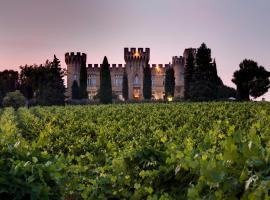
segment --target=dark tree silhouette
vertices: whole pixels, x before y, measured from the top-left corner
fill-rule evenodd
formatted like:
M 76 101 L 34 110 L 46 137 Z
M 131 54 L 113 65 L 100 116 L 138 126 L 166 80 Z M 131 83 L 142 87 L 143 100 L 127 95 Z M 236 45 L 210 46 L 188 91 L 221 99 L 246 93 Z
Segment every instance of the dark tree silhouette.
M 87 85 L 87 71 L 86 64 L 87 63 L 83 62 L 80 68 L 80 98 L 84 99 L 88 98 Z
M 19 75 L 17 71 L 9 70 L 5 70 L 1 72 L 0 73 L 0 104 L 1 104 L 3 97 L 9 92 L 14 92 L 15 90 L 19 88 L 19 84 L 18 79 L 19 79 Z
M 38 84 L 37 75 L 37 66 L 30 66 L 26 65 L 20 67 L 21 70 L 19 78 L 20 83 L 21 91 L 25 97 L 29 100 L 33 98 L 34 96 L 34 91 L 38 90 L 37 89 Z
M 105 55 L 103 62 L 103 63 L 101 67 L 100 76 L 100 95 L 99 93 L 100 98 L 100 102 L 105 104 L 113 102 L 112 101 L 112 90 L 111 79 L 109 65 L 107 57 Z
M 240 69 L 234 72 L 232 82 L 236 84 L 237 88 L 237 99 L 240 100 L 249 100 L 251 96 L 255 98 L 259 97 L 267 92 L 270 86 L 270 80 L 269 82 L 270 72 L 266 71 L 264 67 L 260 66 L 259 67 L 256 61 L 245 59 L 239 65 Z
M 128 85 L 128 76 L 126 72 L 126 71 L 125 69 L 123 76 L 122 91 L 123 98 L 126 100 L 128 100 L 128 95 L 129 91 L 127 90 L 129 90 Z
M 151 69 L 148 63 L 144 68 L 143 75 L 144 75 L 143 80 L 143 93 L 144 99 L 151 99 L 152 95 L 152 84 Z
M 189 86 L 190 88 L 188 89 L 189 93 L 189 97 L 191 100 L 202 101 L 200 100 L 205 101 L 217 99 L 219 86 L 223 85 L 222 80 L 218 77 L 217 72 L 216 64 L 215 60 L 212 64 L 211 51 L 211 49 L 207 48 L 206 44 L 204 43 L 198 48 L 196 56 L 196 66 L 195 66 L 191 84 Z
M 175 83 L 174 69 L 173 68 L 169 68 L 166 70 L 165 79 L 165 96 L 166 98 L 170 96 L 174 97 Z
M 72 99 L 79 99 L 80 97 L 80 93 L 78 84 L 76 80 L 74 80 L 72 86 Z
M 189 51 L 184 70 L 184 95 L 185 99 L 189 99 L 190 96 L 189 92 L 190 94 L 190 87 L 193 81 L 194 70 L 195 66 L 195 61 L 194 56 L 192 51 Z
M 64 70 L 61 68 L 60 61 L 54 54 L 54 58 L 52 63 L 51 64 L 50 68 L 51 80 L 47 80 L 51 83 L 51 87 L 49 88 L 50 92 L 49 96 L 51 96 L 51 98 L 47 99 L 47 105 L 63 105 L 65 102 L 65 95 L 64 76 Z
M 37 104 L 42 105 L 60 105 L 64 104 L 65 96 L 65 89 L 63 77 L 64 77 L 64 72 L 61 68 L 59 58 L 58 60 L 55 55 L 52 62 L 48 61 L 43 65 L 38 66 L 34 65 L 35 66 L 29 66 L 21 67 L 20 79 L 21 85 L 21 90 L 25 96 L 28 100 L 33 99 L 35 100 Z

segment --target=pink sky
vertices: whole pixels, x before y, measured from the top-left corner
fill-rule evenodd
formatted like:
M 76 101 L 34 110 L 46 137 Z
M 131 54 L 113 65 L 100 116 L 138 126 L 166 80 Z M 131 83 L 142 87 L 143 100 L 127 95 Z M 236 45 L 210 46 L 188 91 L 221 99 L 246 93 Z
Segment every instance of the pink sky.
M 87 53 L 89 63 L 101 63 L 104 56 L 108 57 L 110 63 L 124 64 L 123 52 L 125 47 L 151 47 L 151 64 L 165 64 L 171 62 L 171 56 L 181 56 L 186 47 L 199 47 L 203 41 L 212 49 L 212 57 L 217 59 L 218 72 L 225 84 L 235 87 L 231 81 L 233 72 L 238 69 L 239 63 L 245 58 L 253 59 L 270 71 L 270 0 L 264 0 L 257 1 L 251 0 L 147 0 L 75 0 L 1 0 L 0 7 L 0 70 L 9 69 L 14 69 L 18 70 L 20 65 L 44 63 L 46 59 L 52 59 L 55 53 L 62 62 L 62 67 L 66 67 L 64 60 L 64 53 L 72 51 L 78 51 Z M 264 96 L 270 101 L 270 92 Z

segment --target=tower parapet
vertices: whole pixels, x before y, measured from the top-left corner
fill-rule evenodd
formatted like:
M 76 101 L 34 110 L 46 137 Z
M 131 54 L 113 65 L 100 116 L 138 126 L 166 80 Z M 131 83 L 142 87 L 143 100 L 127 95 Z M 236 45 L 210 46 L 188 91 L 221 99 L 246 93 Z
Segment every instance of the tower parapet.
M 181 56 L 177 57 L 179 56 L 173 56 L 172 59 L 172 64 L 175 65 L 183 64 L 183 57 Z
M 82 64 L 85 64 L 86 66 L 87 55 L 84 53 L 78 52 L 75 54 L 74 52 L 70 52 L 65 54 L 65 61 L 67 65 L 67 96 L 71 97 L 72 91 L 71 92 L 72 85 L 74 81 L 77 81 L 78 86 L 79 85 L 80 73 L 80 69 Z
M 194 60 L 196 58 L 197 50 L 196 48 L 187 48 L 184 50 L 183 57 L 185 62 L 190 52 L 193 54 Z
M 148 63 L 150 59 L 150 48 L 144 48 L 146 49 L 141 48 L 135 49 L 137 48 L 130 48 L 132 49 L 126 48 L 124 48 L 124 58 L 126 62 L 135 61 L 142 61 Z
M 73 53 L 75 52 L 69 52 L 71 53 L 66 53 L 65 56 L 65 61 L 67 65 L 74 63 L 86 63 L 86 61 L 87 57 L 85 53 L 77 52 L 77 54 Z

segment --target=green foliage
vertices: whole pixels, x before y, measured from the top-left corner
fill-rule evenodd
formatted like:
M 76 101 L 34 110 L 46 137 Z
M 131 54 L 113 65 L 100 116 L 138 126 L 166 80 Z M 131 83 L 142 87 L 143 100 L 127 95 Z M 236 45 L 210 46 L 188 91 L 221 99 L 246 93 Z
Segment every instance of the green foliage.
M 122 90 L 122 94 L 124 99 L 127 100 L 128 100 L 129 93 L 128 82 L 128 76 L 126 71 L 124 71 L 123 77 Z
M 143 72 L 143 93 L 144 99 L 151 99 L 152 95 L 152 84 L 151 69 L 149 64 L 148 64 L 144 67 Z
M 165 87 L 164 85 L 165 89 L 165 97 L 174 97 L 175 83 L 175 79 L 174 70 L 173 68 L 169 68 L 166 70 L 165 79 L 165 85 L 164 83 Z
M 64 181 L 62 174 L 64 171 L 64 164 L 59 155 L 49 155 L 46 151 L 42 151 L 32 148 L 29 142 L 22 137 L 18 128 L 16 117 L 13 109 L 7 107 L 3 112 L 0 118 L 0 166 L 1 170 L 0 173 L 0 193 L 1 199 L 54 199 L 60 199 L 63 197 L 64 189 Z
M 7 93 L 3 100 L 3 103 L 2 103 L 4 107 L 13 107 L 14 109 L 18 109 L 20 107 L 25 106 L 25 98 L 20 91 L 16 90 L 17 91 Z
M 270 76 L 270 72 L 266 71 L 264 67 L 260 66 L 254 61 L 245 59 L 245 60 L 240 63 L 240 69 L 234 72 L 232 82 L 236 84 L 237 88 L 237 96 L 239 100 L 249 100 L 249 96 L 251 96 L 255 98 L 259 97 L 266 93 L 270 87 L 270 82 L 269 78 Z
M 105 55 L 103 62 L 102 67 L 101 65 L 100 76 L 100 93 L 99 95 L 101 104 L 102 103 L 107 104 L 112 102 L 112 91 L 111 78 L 109 66 L 108 60 L 106 56 Z
M 131 104 L 117 105 L 48 107 L 19 108 L 16 112 L 12 109 L 0 110 L 0 193 L 10 199 L 105 199 L 268 199 L 270 183 L 269 175 L 270 157 L 269 139 L 270 103 L 212 103 Z

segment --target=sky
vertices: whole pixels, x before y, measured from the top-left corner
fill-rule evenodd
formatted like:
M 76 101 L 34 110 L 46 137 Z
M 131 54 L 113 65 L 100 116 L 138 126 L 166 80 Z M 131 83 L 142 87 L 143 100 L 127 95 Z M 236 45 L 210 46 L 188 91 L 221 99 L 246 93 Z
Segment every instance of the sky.
M 233 73 L 239 68 L 239 64 L 244 58 L 253 59 L 270 71 L 270 0 L 264 0 L 142 0 L 10 0 L 0 0 L 0 70 L 9 69 L 19 70 L 19 66 L 27 64 L 42 64 L 48 59 L 52 60 L 54 53 L 61 60 L 62 67 L 66 68 L 63 55 L 67 52 L 82 52 L 87 53 L 87 63 L 101 63 L 105 54 L 111 64 L 124 64 L 124 47 L 134 47 L 151 48 L 150 64 L 166 64 L 172 61 L 172 56 L 181 56 L 185 48 L 193 47 L 198 48 L 204 41 L 212 51 L 212 57 L 216 59 L 218 72 L 224 83 L 230 86 L 236 87 L 231 81 Z M 270 92 L 263 96 L 270 101 Z

